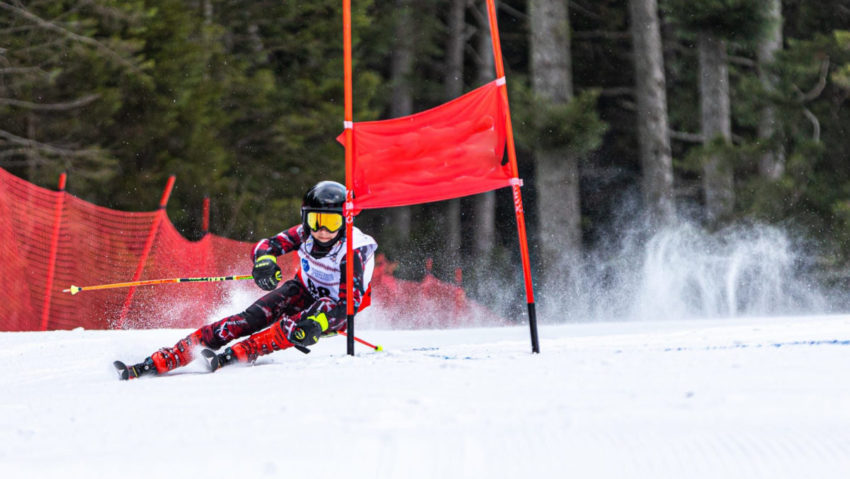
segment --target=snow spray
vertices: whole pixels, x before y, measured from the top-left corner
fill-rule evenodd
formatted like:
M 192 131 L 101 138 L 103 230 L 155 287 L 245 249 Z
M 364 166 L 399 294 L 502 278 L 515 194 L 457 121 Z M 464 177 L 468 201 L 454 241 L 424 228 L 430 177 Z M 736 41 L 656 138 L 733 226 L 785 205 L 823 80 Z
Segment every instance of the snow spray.
M 573 267 L 572 279 L 563 294 L 548 299 L 543 315 L 545 319 L 562 318 L 572 321 L 617 319 L 656 320 L 773 315 L 826 312 L 830 304 L 815 282 L 804 274 L 805 260 L 787 233 L 777 227 L 762 225 L 735 226 L 716 232 L 709 232 L 692 223 L 683 222 L 677 225 L 662 229 L 653 234 L 625 233 L 616 245 L 603 246 L 587 254 L 579 267 Z

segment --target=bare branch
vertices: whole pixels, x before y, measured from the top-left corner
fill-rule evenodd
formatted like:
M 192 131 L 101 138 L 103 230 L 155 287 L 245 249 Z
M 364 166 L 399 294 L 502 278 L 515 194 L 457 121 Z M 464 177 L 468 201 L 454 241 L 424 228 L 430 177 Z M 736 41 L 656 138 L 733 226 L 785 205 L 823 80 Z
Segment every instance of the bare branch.
M 798 94 L 798 100 L 805 103 L 813 100 L 820 96 L 826 85 L 830 63 L 829 57 L 827 57 L 821 62 L 819 78 L 817 83 L 809 92 L 803 93 L 795 84 L 794 87 Z
M 473 26 L 467 25 L 464 32 L 463 37 L 463 41 L 465 45 L 474 37 L 477 32 L 477 28 Z
M 27 148 L 18 147 L 16 148 L 12 148 L 5 150 L 0 151 L 0 159 L 6 158 L 11 156 L 22 155 L 27 153 L 31 151 L 31 150 Z M 7 162 L 7 164 L 13 164 L 13 162 Z
M 681 141 L 693 143 L 704 143 L 704 137 L 702 134 L 677 131 L 670 129 L 668 132 L 671 139 L 675 139 Z
M 803 108 L 803 112 L 807 119 L 812 123 L 813 129 L 813 137 L 812 139 L 816 142 L 820 142 L 820 133 L 821 129 L 819 119 L 807 108 Z
M 1 157 L 4 155 L 0 155 L 0 164 L 6 167 L 26 166 L 39 165 L 48 165 L 50 162 L 38 156 L 20 160 L 6 160 Z
M 17 34 L 23 32 L 31 31 L 36 29 L 36 27 L 31 25 L 27 25 L 25 26 L 19 26 L 11 27 L 0 30 L 0 34 L 4 35 L 8 35 Z
M 15 53 L 19 55 L 23 53 L 34 53 L 43 51 L 46 52 L 54 52 L 62 49 L 55 47 L 66 44 L 66 39 L 55 37 L 43 43 L 32 43 L 20 48 L 15 49 Z
M 634 88 L 629 86 L 625 86 L 621 87 L 617 87 L 603 88 L 600 93 L 600 95 L 605 97 L 622 96 L 634 96 Z
M 617 105 L 621 108 L 627 111 L 632 112 L 637 112 L 637 103 L 630 98 L 628 99 L 622 98 L 617 101 Z
M 478 64 L 482 63 L 482 57 L 479 51 L 472 44 L 466 43 L 464 47 L 465 53 L 470 56 L 474 58 L 474 61 Z
M 471 8 L 472 16 L 475 17 L 476 23 L 478 25 L 489 25 L 489 20 L 485 12 L 484 12 L 479 8 Z
M 10 105 L 36 111 L 66 111 L 81 107 L 89 104 L 101 96 L 98 94 L 91 94 L 69 102 L 57 103 L 43 104 L 26 101 L 7 98 L 0 98 L 0 105 Z
M 12 144 L 43 152 L 61 156 L 82 157 L 91 156 L 97 153 L 95 150 L 88 149 L 80 150 L 75 150 L 59 147 L 18 136 L 4 130 L 0 129 L 0 138 L 4 139 L 8 142 Z
M 728 55 L 727 57 L 729 62 L 731 63 L 740 65 L 752 68 L 756 68 L 758 65 L 756 61 L 752 59 L 746 57 L 735 55 Z
M 78 42 L 92 46 L 126 67 L 136 73 L 142 73 L 140 69 L 134 64 L 110 48 L 98 41 L 88 37 L 80 35 L 41 18 L 22 8 L 17 7 L 5 2 L 0 2 L 0 8 L 12 12 L 33 22 L 44 29 L 59 33 L 64 36 Z
M 6 68 L 0 68 L 0 75 L 12 74 L 27 73 L 35 72 L 44 70 L 39 67 L 8 67 Z
M 603 18 L 598 14 L 592 11 L 588 8 L 583 6 L 577 1 L 574 0 L 569 2 L 569 8 L 574 9 L 578 12 L 582 13 L 587 16 L 593 19 L 598 20 L 603 20 Z
M 596 40 L 600 39 L 609 40 L 629 40 L 632 35 L 628 32 L 613 31 L 599 30 L 587 30 L 585 31 L 574 31 L 572 34 L 572 38 L 582 40 Z
M 505 2 L 498 2 L 497 6 L 500 10 L 504 11 L 512 16 L 517 19 L 524 20 L 528 18 L 526 14 L 510 6 Z
M 74 3 L 78 4 L 76 10 L 80 7 L 85 6 L 92 8 L 94 12 L 104 18 L 127 22 L 139 21 L 139 14 L 134 14 L 123 11 L 119 9 L 107 7 L 100 5 L 105 2 L 88 0 L 78 0 Z

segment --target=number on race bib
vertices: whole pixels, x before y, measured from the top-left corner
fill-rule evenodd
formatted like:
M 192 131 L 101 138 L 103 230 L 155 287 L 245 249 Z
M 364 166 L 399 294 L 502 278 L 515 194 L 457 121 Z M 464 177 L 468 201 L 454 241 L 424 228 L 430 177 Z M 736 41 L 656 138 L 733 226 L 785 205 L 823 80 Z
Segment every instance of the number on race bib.
M 308 278 L 308 287 L 310 291 L 313 296 L 318 298 L 327 297 L 331 297 L 330 290 L 324 287 L 318 287 L 314 284 L 312 280 Z

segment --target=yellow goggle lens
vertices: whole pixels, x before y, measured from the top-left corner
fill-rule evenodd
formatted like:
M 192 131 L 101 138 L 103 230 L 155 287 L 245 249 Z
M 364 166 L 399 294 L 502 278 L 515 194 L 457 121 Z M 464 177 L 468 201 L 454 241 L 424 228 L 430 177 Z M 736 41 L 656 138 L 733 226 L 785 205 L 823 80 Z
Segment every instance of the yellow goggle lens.
M 343 223 L 343 218 L 341 214 L 335 213 L 309 212 L 307 214 L 307 223 L 311 230 L 318 231 L 323 227 L 332 233 L 340 229 Z

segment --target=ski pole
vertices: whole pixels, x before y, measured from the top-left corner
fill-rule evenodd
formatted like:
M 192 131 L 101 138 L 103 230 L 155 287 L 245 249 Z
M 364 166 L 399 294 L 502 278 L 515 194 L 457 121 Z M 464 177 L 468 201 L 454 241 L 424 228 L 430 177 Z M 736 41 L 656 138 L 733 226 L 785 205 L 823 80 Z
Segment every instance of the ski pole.
M 359 338 L 355 336 L 354 335 L 353 339 L 358 342 L 376 351 L 383 351 L 383 347 L 379 345 L 374 345 Z M 347 337 L 346 333 L 342 331 L 337 331 L 337 333 L 343 336 Z
M 355 336 L 353 338 L 354 340 L 371 348 L 376 351 L 383 351 L 382 346 L 378 345 L 373 345 Z M 292 345 L 299 351 L 305 354 L 308 354 L 312 351 L 308 348 L 295 344 Z M 333 332 L 325 334 L 324 337 L 332 337 L 338 334 L 347 337 L 346 333 L 342 331 L 333 331 Z
M 65 289 L 62 291 L 74 295 L 82 291 L 87 291 L 107 289 L 127 287 L 177 283 L 190 282 L 215 282 L 233 280 L 240 280 L 253 279 L 253 275 L 237 275 L 233 276 L 205 277 L 182 278 L 160 279 L 107 284 L 87 286 L 82 287 L 71 285 L 69 289 Z

